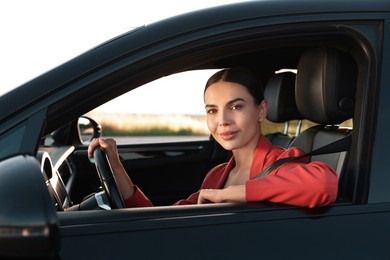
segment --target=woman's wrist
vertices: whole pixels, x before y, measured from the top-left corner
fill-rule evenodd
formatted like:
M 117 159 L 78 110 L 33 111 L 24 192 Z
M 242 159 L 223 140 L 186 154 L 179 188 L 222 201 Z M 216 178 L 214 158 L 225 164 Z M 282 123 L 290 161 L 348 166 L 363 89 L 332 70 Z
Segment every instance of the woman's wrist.
M 234 186 L 230 186 L 222 190 L 221 196 L 221 200 L 224 202 L 244 202 L 246 201 L 245 196 L 245 185 L 232 185 Z

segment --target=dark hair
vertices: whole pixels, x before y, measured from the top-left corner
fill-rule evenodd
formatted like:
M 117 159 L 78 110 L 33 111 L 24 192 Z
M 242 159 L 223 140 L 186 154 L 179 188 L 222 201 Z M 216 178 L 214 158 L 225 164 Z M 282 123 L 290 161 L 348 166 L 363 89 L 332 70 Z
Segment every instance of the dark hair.
M 229 68 L 221 70 L 212 75 L 208 80 L 205 87 L 204 92 L 206 91 L 209 86 L 220 81 L 230 82 L 239 84 L 245 87 L 251 96 L 254 98 L 255 104 L 260 105 L 263 100 L 264 100 L 263 85 L 251 70 L 245 68 L 239 67 L 234 68 Z

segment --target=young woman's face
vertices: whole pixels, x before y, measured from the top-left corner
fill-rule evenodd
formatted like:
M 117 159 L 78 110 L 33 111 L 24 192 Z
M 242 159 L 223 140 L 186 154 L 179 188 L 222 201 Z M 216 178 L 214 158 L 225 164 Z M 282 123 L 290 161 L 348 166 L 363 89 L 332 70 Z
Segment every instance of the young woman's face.
M 227 150 L 233 150 L 242 148 L 248 145 L 256 145 L 261 132 L 260 123 L 265 119 L 268 105 L 267 101 L 263 101 L 260 105 L 256 105 L 253 98 L 249 93 L 245 87 L 239 84 L 230 82 L 220 81 L 209 86 L 206 90 L 204 96 L 205 106 L 207 117 L 207 124 L 210 131 L 214 138 Z

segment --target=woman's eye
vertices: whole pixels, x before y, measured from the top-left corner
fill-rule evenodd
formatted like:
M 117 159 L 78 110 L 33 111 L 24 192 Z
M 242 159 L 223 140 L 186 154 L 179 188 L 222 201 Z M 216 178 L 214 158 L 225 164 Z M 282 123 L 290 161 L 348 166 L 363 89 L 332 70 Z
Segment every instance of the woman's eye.
M 239 105 L 233 105 L 232 107 L 231 105 L 231 110 L 238 110 L 243 106 Z
M 216 110 L 214 109 L 209 109 L 208 111 L 207 109 L 207 114 L 215 114 L 216 112 Z

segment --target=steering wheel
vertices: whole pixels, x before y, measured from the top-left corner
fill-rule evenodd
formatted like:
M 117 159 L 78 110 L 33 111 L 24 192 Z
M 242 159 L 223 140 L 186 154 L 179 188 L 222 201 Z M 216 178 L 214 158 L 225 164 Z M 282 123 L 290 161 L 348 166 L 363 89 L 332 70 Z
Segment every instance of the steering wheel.
M 115 182 L 111 166 L 110 165 L 106 154 L 104 150 L 99 148 L 95 148 L 94 153 L 95 163 L 98 175 L 103 189 L 106 195 L 108 201 L 111 208 L 112 209 L 124 208 L 124 204 L 119 191 Z

